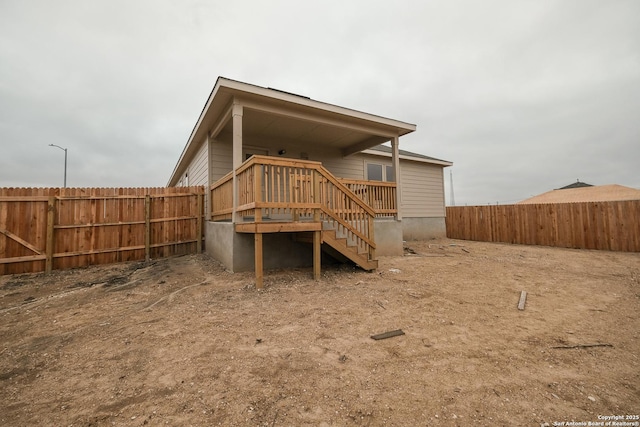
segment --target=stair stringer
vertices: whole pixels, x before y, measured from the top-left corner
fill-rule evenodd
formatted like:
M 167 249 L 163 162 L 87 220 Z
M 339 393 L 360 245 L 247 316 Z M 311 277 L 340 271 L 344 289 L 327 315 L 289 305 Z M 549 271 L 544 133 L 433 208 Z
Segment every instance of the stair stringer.
M 322 231 L 322 242 L 326 244 L 365 270 L 370 271 L 378 268 L 378 261 L 369 259 L 367 253 L 359 253 L 357 246 L 348 244 L 348 240 L 343 237 L 338 237 L 335 230 L 326 229 Z

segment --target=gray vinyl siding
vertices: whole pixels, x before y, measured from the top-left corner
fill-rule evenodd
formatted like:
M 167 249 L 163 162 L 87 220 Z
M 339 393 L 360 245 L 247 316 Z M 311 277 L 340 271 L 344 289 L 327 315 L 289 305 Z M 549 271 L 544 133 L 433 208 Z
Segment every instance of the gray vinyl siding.
M 233 157 L 232 150 L 232 145 L 230 142 L 214 141 L 211 144 L 211 182 L 214 183 L 232 170 Z
M 208 169 L 207 165 L 208 159 L 208 149 L 207 144 L 203 143 L 188 168 L 187 168 L 189 180 L 188 181 L 190 186 L 208 185 Z
M 317 159 L 311 159 L 322 162 L 324 167 L 337 177 L 348 179 L 363 179 L 364 173 L 364 162 L 362 157 L 355 155 L 344 158 L 339 151 L 334 152 L 320 152 Z
M 402 159 L 400 159 L 401 209 L 402 216 L 409 218 L 445 217 L 443 167 L 438 165 Z M 352 156 L 361 159 L 362 166 L 360 179 L 367 179 L 365 171 L 367 163 L 372 163 L 391 166 L 391 159 L 387 157 L 361 154 Z
M 408 218 L 429 218 L 445 216 L 444 195 L 443 166 L 426 163 L 400 159 L 401 207 L 402 216 Z M 356 154 L 343 158 L 339 150 L 317 147 L 300 147 L 296 145 L 289 145 L 277 142 L 254 141 L 248 140 L 245 145 L 268 150 L 269 155 L 283 158 L 300 159 L 303 152 L 308 156 L 308 160 L 322 162 L 323 166 L 337 177 L 351 179 L 367 179 L 366 172 L 366 163 L 374 163 L 384 165 L 392 165 L 389 157 L 366 154 Z M 230 141 L 212 141 L 211 146 L 211 178 L 213 183 L 232 170 L 232 145 Z M 286 150 L 285 154 L 281 156 L 276 155 L 281 150 Z
M 251 147 L 265 149 L 268 151 L 270 156 L 294 159 L 301 159 L 303 152 L 308 158 L 308 160 L 322 162 L 327 169 L 336 176 L 341 178 L 358 179 L 363 179 L 364 164 L 362 158 L 357 156 L 342 157 L 340 150 L 334 149 L 324 149 L 320 147 L 300 147 L 294 144 L 288 144 L 275 141 L 253 140 L 248 137 L 243 145 Z M 212 157 L 211 161 L 212 173 L 212 182 L 214 182 L 222 177 L 231 170 L 232 160 L 232 143 L 229 141 L 213 141 L 211 151 Z M 286 150 L 285 154 L 280 157 L 277 153 L 281 150 Z
M 441 166 L 411 161 L 401 160 L 401 184 L 402 192 L 401 196 L 402 204 L 402 213 L 403 217 L 411 218 L 412 217 L 418 218 L 441 217 L 445 217 L 443 170 Z

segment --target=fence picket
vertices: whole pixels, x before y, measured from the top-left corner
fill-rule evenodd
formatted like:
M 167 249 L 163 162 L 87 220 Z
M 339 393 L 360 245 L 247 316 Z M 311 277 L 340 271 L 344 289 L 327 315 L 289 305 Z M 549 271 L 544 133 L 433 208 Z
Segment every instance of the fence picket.
M 640 199 L 629 201 L 571 203 L 557 204 L 532 204 L 514 205 L 446 207 L 446 221 L 447 237 L 456 239 L 576 248 L 618 251 L 640 252 Z
M 123 188 L 119 189 L 99 188 L 0 188 L 0 230 L 8 231 L 7 235 L 0 233 L 0 274 L 28 273 L 123 261 L 145 259 L 145 197 L 150 196 L 151 230 L 148 255 L 153 258 L 188 253 L 196 253 L 201 244 L 202 234 L 202 202 L 198 202 L 204 193 L 204 187 L 179 187 L 175 188 Z M 18 240 L 12 239 L 6 236 L 16 235 Z M 34 249 L 46 255 L 36 255 Z

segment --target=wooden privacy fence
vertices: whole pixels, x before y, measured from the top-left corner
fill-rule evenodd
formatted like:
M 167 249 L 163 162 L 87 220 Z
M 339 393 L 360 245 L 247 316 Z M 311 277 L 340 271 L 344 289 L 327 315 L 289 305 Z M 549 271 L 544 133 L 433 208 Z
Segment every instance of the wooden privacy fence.
M 640 252 L 640 199 L 631 201 L 548 204 L 499 205 L 483 206 L 446 207 L 446 221 L 447 237 L 456 239 L 563 247 L 571 248 L 619 251 Z
M 170 188 L 0 188 L 0 274 L 28 273 L 126 261 L 139 260 L 182 254 L 200 252 L 202 248 L 204 187 L 174 187 Z

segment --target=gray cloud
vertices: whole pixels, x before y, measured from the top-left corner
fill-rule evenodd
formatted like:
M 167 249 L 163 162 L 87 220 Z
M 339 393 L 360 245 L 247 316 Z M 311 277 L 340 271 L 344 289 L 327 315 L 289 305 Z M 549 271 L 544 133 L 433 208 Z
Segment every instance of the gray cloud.
M 218 75 L 306 95 L 312 98 L 418 124 L 417 132 L 401 139 L 402 148 L 453 161 L 454 188 L 457 205 L 516 201 L 580 179 L 593 184 L 619 184 L 640 188 L 636 163 L 640 153 L 640 30 L 637 24 L 640 6 L 637 1 L 558 1 L 524 2 L 500 1 L 307 2 L 137 1 L 0 1 L 0 186 L 61 186 L 63 153 L 47 144 L 69 147 L 69 186 L 164 186 Z

